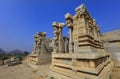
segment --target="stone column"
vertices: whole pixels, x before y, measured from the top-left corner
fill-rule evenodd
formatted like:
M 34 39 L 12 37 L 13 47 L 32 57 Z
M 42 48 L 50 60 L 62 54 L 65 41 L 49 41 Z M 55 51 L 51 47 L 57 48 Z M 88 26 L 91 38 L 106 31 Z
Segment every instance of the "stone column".
M 42 32 L 42 34 L 41 32 L 42 36 L 41 49 L 41 53 L 47 53 L 47 48 L 46 50 L 45 42 L 46 32 Z
M 58 41 L 60 42 L 58 43 L 59 51 L 58 49 L 59 53 L 63 53 L 64 51 L 64 47 L 63 49 L 64 45 L 63 47 L 63 41 L 62 32 L 62 28 L 63 28 L 65 24 L 63 23 L 59 23 L 59 37 Z
M 73 47 L 73 35 L 72 31 L 73 33 L 73 28 L 71 27 L 69 27 L 69 37 L 70 35 L 69 40 L 70 38 L 69 45 L 69 52 L 72 53 L 74 52 Z
M 59 49 L 58 44 L 59 34 L 59 30 L 58 23 L 57 22 L 53 22 L 52 27 L 53 25 L 54 31 L 54 40 L 53 38 L 54 42 L 53 51 L 54 53 L 58 53 L 58 47 Z
M 69 51 L 68 47 L 69 49 L 69 41 L 65 36 L 64 41 L 64 45 L 65 53 L 68 53 Z
M 38 34 L 38 50 L 39 54 L 38 52 L 39 55 L 41 53 L 41 49 L 42 39 L 42 32 L 38 32 L 37 36 Z
M 73 40 L 73 23 L 72 14 L 71 16 L 68 12 L 65 16 L 66 22 L 67 20 L 66 24 L 69 29 L 69 53 L 73 53 L 74 52 L 73 45 L 74 45 Z

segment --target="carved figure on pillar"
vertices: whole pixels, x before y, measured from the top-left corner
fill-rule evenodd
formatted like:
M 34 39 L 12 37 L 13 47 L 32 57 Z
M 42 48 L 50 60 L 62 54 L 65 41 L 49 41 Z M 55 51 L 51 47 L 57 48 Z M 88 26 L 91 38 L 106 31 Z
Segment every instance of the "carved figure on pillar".
M 63 37 L 64 43 L 64 49 L 65 53 L 69 53 L 69 38 L 65 37 Z

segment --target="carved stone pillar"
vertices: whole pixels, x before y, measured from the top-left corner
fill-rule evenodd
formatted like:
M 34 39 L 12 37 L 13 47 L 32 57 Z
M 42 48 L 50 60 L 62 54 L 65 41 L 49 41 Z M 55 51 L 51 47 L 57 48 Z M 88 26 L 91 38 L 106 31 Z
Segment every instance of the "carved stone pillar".
M 70 40 L 69 45 L 69 52 L 72 53 L 74 52 L 73 47 L 73 35 L 72 31 L 73 33 L 73 28 L 71 26 L 69 29 Z
M 73 23 L 72 14 L 71 16 L 68 12 L 65 16 L 66 22 L 67 20 L 66 24 L 69 29 L 69 53 L 73 53 L 74 52 L 73 47 L 74 43 L 73 42 Z
M 47 49 L 45 45 L 45 42 L 46 32 L 42 32 L 42 36 L 41 39 L 42 37 L 41 47 L 41 51 L 39 52 L 43 53 L 47 53 Z
M 58 53 L 58 47 L 59 49 L 58 45 L 59 33 L 59 28 L 57 22 L 53 22 L 53 25 L 52 23 L 54 30 L 54 40 L 53 38 L 54 42 L 53 51 L 54 53 Z
M 64 41 L 64 45 L 65 53 L 68 53 L 69 51 L 69 41 L 65 36 Z
M 37 36 L 38 34 L 38 41 L 37 46 L 38 44 L 38 49 L 39 55 L 41 53 L 41 49 L 42 39 L 42 32 L 38 32 Z
M 58 44 L 59 49 L 59 53 L 63 53 L 64 51 L 64 47 L 63 49 L 64 45 L 63 47 L 63 41 L 62 32 L 62 28 L 63 28 L 65 24 L 63 23 L 59 23 L 59 46 Z

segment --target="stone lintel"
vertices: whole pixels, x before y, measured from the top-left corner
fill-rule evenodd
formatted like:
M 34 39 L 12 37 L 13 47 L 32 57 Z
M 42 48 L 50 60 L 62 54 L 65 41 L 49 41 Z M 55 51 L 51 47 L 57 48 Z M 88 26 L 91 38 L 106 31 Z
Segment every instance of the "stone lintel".
M 60 27 L 61 28 L 65 26 L 65 23 L 53 22 L 52 25 L 54 27 Z
M 65 26 L 65 23 L 59 23 L 59 27 L 62 28 Z
M 54 27 L 58 27 L 59 24 L 57 22 L 53 22 L 52 25 Z
M 70 13 L 69 14 L 68 12 L 65 16 L 65 19 L 71 19 L 72 21 L 73 17 Z
M 46 35 L 46 32 L 38 32 L 37 35 Z

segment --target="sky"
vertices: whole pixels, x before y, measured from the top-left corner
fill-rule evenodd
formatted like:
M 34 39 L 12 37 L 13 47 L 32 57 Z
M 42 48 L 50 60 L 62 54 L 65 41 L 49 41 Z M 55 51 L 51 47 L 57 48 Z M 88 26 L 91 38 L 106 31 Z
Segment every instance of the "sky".
M 53 21 L 60 22 L 65 22 L 65 17 L 64 19 L 65 14 L 69 12 L 70 14 L 75 15 L 75 8 L 84 3 L 88 10 L 90 14 L 97 22 L 102 32 L 103 33 L 111 31 L 120 29 L 120 0 L 0 0 L 0 48 L 4 49 L 5 50 L 10 51 L 15 49 L 19 49 L 23 51 L 27 51 L 31 52 L 32 51 L 34 42 L 33 35 L 37 34 L 37 32 L 47 32 L 47 38 L 53 38 L 53 32 L 52 23 Z M 63 31 L 64 35 L 67 35 L 68 29 L 69 28 L 64 28 Z

